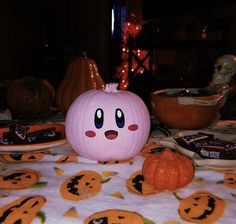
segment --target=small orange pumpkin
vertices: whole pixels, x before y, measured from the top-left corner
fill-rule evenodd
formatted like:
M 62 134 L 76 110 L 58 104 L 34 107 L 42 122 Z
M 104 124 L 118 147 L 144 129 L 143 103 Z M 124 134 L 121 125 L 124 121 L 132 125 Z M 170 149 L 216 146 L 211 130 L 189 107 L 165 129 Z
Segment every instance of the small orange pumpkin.
M 157 154 L 152 155 L 146 158 L 143 164 L 142 171 L 146 182 L 154 186 L 158 190 L 172 190 L 185 187 L 187 184 L 191 182 L 194 176 L 194 169 L 192 161 L 187 157 L 177 152 L 167 148 L 167 149 Z
M 59 85 L 56 92 L 56 103 L 58 107 L 63 114 L 66 114 L 71 104 L 75 99 L 77 97 L 82 93 L 88 90 L 97 89 L 104 89 L 105 84 L 100 75 L 98 71 L 97 65 L 93 59 L 87 57 L 85 52 L 81 52 L 81 56 L 71 61 L 68 67 L 65 75 L 63 79 Z

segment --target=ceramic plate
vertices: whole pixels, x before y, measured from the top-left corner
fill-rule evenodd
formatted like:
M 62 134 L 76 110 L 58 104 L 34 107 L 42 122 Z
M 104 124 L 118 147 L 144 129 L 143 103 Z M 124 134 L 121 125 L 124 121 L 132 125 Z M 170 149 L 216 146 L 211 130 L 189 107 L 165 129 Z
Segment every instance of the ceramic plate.
M 53 141 L 40 143 L 32 144 L 22 144 L 16 145 L 18 144 L 4 145 L 0 145 L 0 152 L 11 152 L 28 151 L 39 150 L 54 147 L 67 143 L 67 141 L 65 133 L 65 128 L 63 124 L 57 123 L 54 123 L 50 124 L 44 124 L 30 125 L 26 126 L 29 127 L 28 133 L 29 132 L 36 131 L 42 129 L 53 127 L 56 129 L 55 131 L 60 133 L 61 135 L 61 139 Z M 0 138 L 2 137 L 3 133 L 9 131 L 9 128 L 0 128 Z
M 165 137 L 160 140 L 160 144 L 166 147 L 172 148 L 193 159 L 194 163 L 198 166 L 208 166 L 209 168 L 222 169 L 229 169 L 233 168 L 236 169 L 236 160 L 213 159 L 208 159 L 202 158 L 196 153 L 179 145 L 174 139 L 174 137 Z M 209 131 L 201 130 L 201 132 L 212 134 L 214 134 L 214 137 L 217 138 L 235 143 L 236 143 L 236 135 L 227 133 L 228 134 Z M 183 136 L 195 134 L 199 132 L 199 130 L 195 131 L 184 131 L 176 133 L 177 136 Z

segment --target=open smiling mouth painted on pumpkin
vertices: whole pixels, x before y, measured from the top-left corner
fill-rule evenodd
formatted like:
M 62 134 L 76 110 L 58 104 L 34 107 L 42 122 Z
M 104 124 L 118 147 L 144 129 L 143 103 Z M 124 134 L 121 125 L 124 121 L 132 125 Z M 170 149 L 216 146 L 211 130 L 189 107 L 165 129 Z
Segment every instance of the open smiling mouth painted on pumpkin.
M 118 132 L 114 130 L 109 130 L 104 133 L 107 139 L 112 140 L 116 139 L 117 135 L 118 137 Z

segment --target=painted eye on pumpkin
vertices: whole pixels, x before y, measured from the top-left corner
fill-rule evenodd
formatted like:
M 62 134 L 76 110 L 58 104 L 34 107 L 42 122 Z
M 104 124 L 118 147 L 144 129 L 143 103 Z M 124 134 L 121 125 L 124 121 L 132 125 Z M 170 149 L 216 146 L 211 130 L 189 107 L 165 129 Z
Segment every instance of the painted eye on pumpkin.
M 94 124 L 95 122 L 95 127 L 98 129 L 102 128 L 104 120 L 104 113 L 102 109 L 100 108 L 98 108 L 95 113 Z
M 115 112 L 115 117 L 116 123 L 118 127 L 119 128 L 123 128 L 125 123 L 125 119 L 123 111 L 121 109 L 117 108 Z

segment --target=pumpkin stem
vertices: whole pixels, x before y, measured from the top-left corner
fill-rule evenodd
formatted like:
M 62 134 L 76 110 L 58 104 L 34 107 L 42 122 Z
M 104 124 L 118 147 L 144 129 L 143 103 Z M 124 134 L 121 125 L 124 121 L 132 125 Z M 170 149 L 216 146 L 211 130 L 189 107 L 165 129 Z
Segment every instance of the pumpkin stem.
M 105 91 L 108 92 L 114 93 L 118 92 L 117 87 L 118 89 L 118 83 L 108 83 L 110 84 L 106 84 Z

